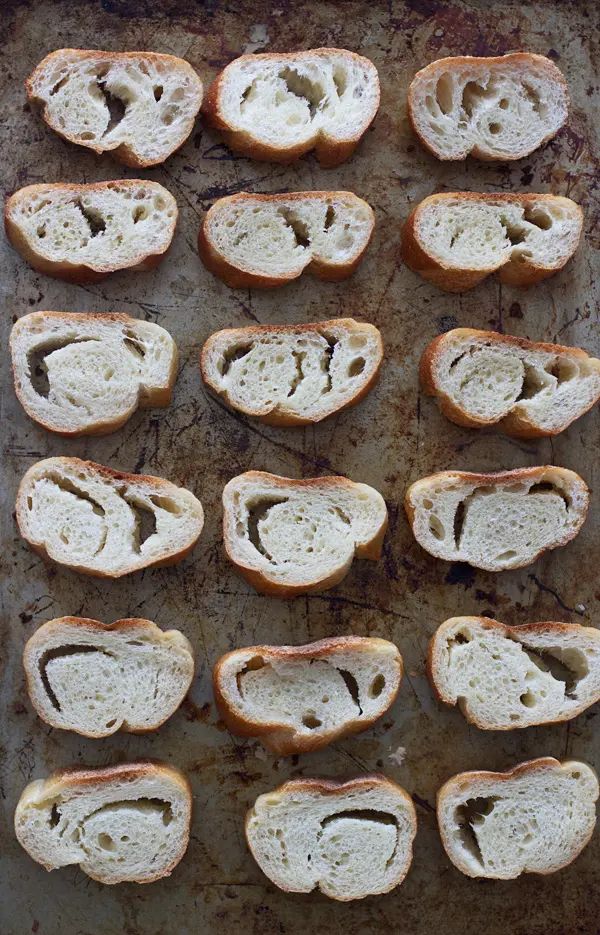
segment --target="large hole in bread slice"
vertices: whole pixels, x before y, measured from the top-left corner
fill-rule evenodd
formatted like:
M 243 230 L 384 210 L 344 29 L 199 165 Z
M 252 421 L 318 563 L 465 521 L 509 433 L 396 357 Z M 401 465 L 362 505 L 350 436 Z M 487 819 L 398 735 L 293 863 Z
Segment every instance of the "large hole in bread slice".
M 533 648 L 524 641 L 520 641 L 524 651 L 532 663 L 538 670 L 549 673 L 555 680 L 563 683 L 565 697 L 571 699 L 577 699 L 577 684 L 588 675 L 589 671 L 588 659 L 583 651 L 573 647 L 569 648 L 558 647 Z M 518 639 L 518 633 L 510 638 Z
M 89 234 L 92 239 L 102 233 L 106 230 L 106 223 L 98 209 L 84 205 L 81 198 L 73 203 L 80 211 L 82 215 L 87 222 L 89 229 Z
M 494 809 L 496 802 L 500 800 L 500 796 L 482 796 L 467 800 L 456 807 L 455 818 L 459 828 L 459 836 L 462 844 L 466 851 L 483 866 L 484 862 L 477 834 L 477 828 L 484 824 L 486 817 L 490 815 Z
M 47 369 L 46 358 L 53 352 L 75 344 L 85 343 L 99 340 L 95 338 L 64 338 L 50 341 L 31 349 L 27 353 L 27 370 L 32 388 L 41 397 L 48 398 L 50 391 Z M 75 406 L 77 401 L 72 401 Z
M 265 548 L 260 537 L 259 527 L 259 523 L 266 519 L 271 509 L 277 505 L 288 502 L 288 498 L 284 497 L 280 498 L 265 498 L 257 501 L 249 507 L 247 525 L 248 538 L 257 551 L 263 555 L 270 561 L 272 561 L 272 557 Z
M 286 207 L 281 207 L 278 212 L 294 235 L 296 246 L 306 248 L 310 246 L 311 238 L 307 224 L 300 218 L 295 213 L 292 208 Z
M 52 705 L 57 711 L 61 712 L 61 707 L 57 697 L 52 687 L 47 670 L 49 664 L 54 660 L 62 658 L 94 653 L 112 658 L 113 654 L 97 646 L 81 644 L 67 644 L 46 651 L 39 659 L 38 665 L 41 682 Z
M 102 77 L 97 79 L 97 86 L 103 97 L 104 101 L 109 113 L 109 118 L 108 123 L 104 131 L 103 136 L 110 134 L 121 122 L 125 116 L 128 102 L 117 95 L 106 87 L 106 78 Z
M 399 832 L 398 821 L 394 815 L 385 811 L 376 809 L 345 809 L 324 817 L 320 822 L 320 829 L 316 840 L 321 840 L 326 830 L 333 832 L 329 840 L 331 845 L 342 844 L 342 851 L 339 855 L 339 862 L 344 861 L 347 850 L 345 844 L 349 844 L 347 831 L 342 830 L 346 821 L 387 826 L 394 828 L 396 832 L 394 846 L 385 863 L 386 869 L 392 865 L 397 853 L 399 838 Z M 360 857 L 353 855 L 359 866 Z M 334 864 L 338 865 L 337 859 Z
M 140 553 L 145 542 L 157 532 L 157 521 L 155 512 L 152 508 L 142 501 L 129 498 L 125 499 L 135 518 L 135 525 L 133 543 L 134 552 Z

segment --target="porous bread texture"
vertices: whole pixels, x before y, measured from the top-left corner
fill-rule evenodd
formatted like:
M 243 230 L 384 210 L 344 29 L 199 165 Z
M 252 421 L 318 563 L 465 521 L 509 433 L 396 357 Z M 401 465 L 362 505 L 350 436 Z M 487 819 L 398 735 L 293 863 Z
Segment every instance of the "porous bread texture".
M 495 425 L 510 436 L 533 437 L 558 434 L 592 407 L 600 397 L 600 362 L 580 349 L 530 341 L 494 332 L 459 327 L 434 339 L 423 352 L 420 370 L 421 384 L 427 393 L 437 396 L 443 413 L 454 422 L 471 427 Z
M 147 180 L 126 179 L 82 185 L 63 183 L 26 186 L 9 197 L 5 207 L 5 223 L 7 235 L 14 248 L 38 271 L 76 282 L 96 281 L 117 270 L 125 268 L 147 270 L 157 265 L 169 247 L 174 233 L 178 213 L 175 199 L 161 184 Z
M 377 70 L 371 61 L 348 50 L 321 48 L 300 52 L 244 55 L 234 60 L 216 77 L 210 88 L 202 109 L 208 120 L 223 132 L 226 142 L 233 150 L 254 158 L 282 162 L 293 161 L 314 148 L 321 165 L 329 167 L 338 165 L 350 157 L 375 116 L 379 106 L 380 92 Z
M 374 227 L 374 214 L 369 205 L 352 193 L 343 191 L 325 192 L 316 191 L 269 195 L 241 193 L 218 200 L 206 214 L 199 235 L 199 253 L 205 265 L 231 287 L 269 287 L 282 285 L 299 276 L 307 268 L 320 279 L 334 281 L 345 279 L 353 273 L 368 246 Z
M 510 627 L 486 617 L 463 616 L 451 618 L 440 626 L 429 644 L 428 669 L 431 682 L 440 699 L 448 705 L 458 705 L 468 721 L 485 730 L 506 730 L 572 719 L 600 699 L 600 630 L 575 624 L 546 622 Z
M 31 547 L 41 555 L 77 571 L 95 576 L 116 578 L 144 568 L 175 563 L 189 553 L 200 536 L 204 520 L 202 505 L 191 492 L 161 478 L 123 473 L 89 461 L 65 457 L 54 457 L 37 462 L 24 475 L 17 494 L 16 517 L 21 534 Z M 154 528 L 145 530 L 144 525 L 148 523 Z
M 233 409 L 272 425 L 298 425 L 314 423 L 357 403 L 364 398 L 376 382 L 383 358 L 383 346 L 380 332 L 372 325 L 348 319 L 336 319 L 317 323 L 293 326 L 262 326 L 224 330 L 211 335 L 202 349 L 200 362 L 203 381 Z
M 402 657 L 394 644 L 382 639 L 345 636 L 299 646 L 254 646 L 230 652 L 218 660 L 213 671 L 214 696 L 220 712 L 229 729 L 242 736 L 257 736 L 266 748 L 281 756 L 319 749 L 340 737 L 364 730 L 387 711 L 395 700 L 402 676 Z
M 169 405 L 177 367 L 177 346 L 167 331 L 154 323 L 137 320 L 125 314 L 82 314 L 46 311 L 39 311 L 23 316 L 13 326 L 10 339 L 13 372 L 16 394 L 28 415 L 47 429 L 64 435 L 103 434 L 119 429 L 138 408 Z
M 223 531 L 225 548 L 229 559 L 252 586 L 261 593 L 287 597 L 333 587 L 346 575 L 355 556 L 375 560 L 379 558 L 387 524 L 387 508 L 381 495 L 371 487 L 340 477 L 324 477 L 300 480 L 286 478 L 264 472 L 250 471 L 231 479 L 223 491 Z
M 579 855 L 590 839 L 596 823 L 595 803 L 599 792 L 597 775 L 591 767 L 580 761 L 561 762 L 549 756 L 522 763 L 507 772 L 472 771 L 458 774 L 446 782 L 438 792 L 437 815 L 443 845 L 450 860 L 467 876 L 500 879 L 514 879 L 522 873 L 550 874 L 569 864 Z
M 567 120 L 569 99 L 566 82 L 561 72 L 551 60 L 541 55 L 519 52 L 496 57 L 480 57 L 462 56 L 443 58 L 428 65 L 416 74 L 409 88 L 408 97 L 409 116 L 415 132 L 421 141 L 439 160 L 465 159 L 469 154 L 483 160 L 509 161 L 525 157 L 554 136 Z
M 317 887 L 324 895 L 337 900 L 346 901 L 387 892 L 400 884 L 408 872 L 412 859 L 412 843 L 416 833 L 416 812 L 410 796 L 399 786 L 382 776 L 373 775 L 342 782 L 312 779 L 291 780 L 273 791 L 259 796 L 246 818 L 246 836 L 250 850 L 261 869 L 279 888 L 291 892 L 310 892 Z
M 56 773 L 44 780 L 36 780 L 27 786 L 20 797 L 15 814 L 15 830 L 18 841 L 32 858 L 49 870 L 75 864 L 92 879 L 105 884 L 126 882 L 148 883 L 169 875 L 184 855 L 188 844 L 192 802 L 190 788 L 185 776 L 178 770 L 165 764 L 142 762 L 95 769 L 73 769 Z
M 440 472 L 415 482 L 408 488 L 405 498 L 405 508 L 415 538 L 424 549 L 436 557 L 455 562 L 465 562 L 482 570 L 497 571 L 525 566 L 536 560 L 544 551 L 564 545 L 577 535 L 586 517 L 589 500 L 589 490 L 579 475 L 564 468 L 552 466 L 540 466 L 490 474 L 455 471 Z
M 74 731 L 85 736 L 97 738 L 108 736 L 119 730 L 137 733 L 155 730 L 173 714 L 185 697 L 194 675 L 194 659 L 191 645 L 184 635 L 176 630 L 163 631 L 150 620 L 136 618 L 124 619 L 107 626 L 97 620 L 75 617 L 61 617 L 43 624 L 26 643 L 23 658 L 29 696 L 38 715 L 52 727 Z
M 120 162 L 132 167 L 144 167 L 161 163 L 185 142 L 191 131 L 202 102 L 203 88 L 199 78 L 188 62 L 174 56 L 147 52 L 109 52 L 93 50 L 60 49 L 45 57 L 26 81 L 27 98 L 43 106 L 42 116 L 48 125 L 62 137 L 100 153 L 110 150 Z
M 468 290 L 495 271 L 502 282 L 518 286 L 527 286 L 545 279 L 561 269 L 573 255 L 579 243 L 583 222 L 583 211 L 572 199 L 546 194 L 525 194 L 450 192 L 428 196 L 413 209 L 402 230 L 402 258 L 409 267 L 445 291 L 460 292 Z

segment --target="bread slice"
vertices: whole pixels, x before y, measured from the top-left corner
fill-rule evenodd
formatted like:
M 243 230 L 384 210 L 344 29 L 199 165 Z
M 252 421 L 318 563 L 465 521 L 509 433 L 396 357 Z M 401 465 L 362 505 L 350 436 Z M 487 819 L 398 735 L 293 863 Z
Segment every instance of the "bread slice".
M 162 478 L 118 472 L 93 462 L 69 457 L 54 457 L 37 462 L 24 475 L 17 494 L 16 517 L 21 535 L 36 552 L 73 570 L 99 577 L 116 578 L 144 568 L 173 564 L 185 557 L 192 550 L 200 535 L 204 521 L 202 505 L 192 493 Z
M 215 699 L 224 722 L 233 733 L 248 737 L 258 737 L 267 749 L 282 756 L 319 749 L 342 737 L 365 730 L 388 710 L 397 696 L 403 671 L 402 657 L 394 644 L 386 640 L 343 635 L 300 646 L 254 646 L 227 653 L 218 660 L 213 671 L 213 684 Z
M 71 49 L 61 49 L 46 55 L 25 83 L 29 100 L 42 106 L 42 118 L 56 132 L 67 140 L 101 153 L 109 151 L 124 165 L 140 168 L 162 163 L 187 140 L 202 102 L 203 88 L 198 75 L 185 60 L 171 55 L 146 52 L 120 52 Z
M 484 730 L 506 730 L 569 720 L 600 700 L 600 630 L 575 624 L 547 622 L 511 627 L 485 617 L 464 616 L 451 618 L 440 626 L 429 643 L 428 670 L 431 683 L 441 701 L 449 705 L 458 705 L 466 720 Z
M 296 480 L 258 471 L 249 471 L 230 480 L 223 492 L 223 534 L 227 557 L 252 586 L 261 593 L 287 597 L 333 587 L 345 577 L 355 556 L 375 560 L 380 557 L 387 524 L 387 508 L 381 495 L 371 487 L 338 476 Z
M 29 696 L 39 717 L 53 727 L 73 731 L 87 737 L 102 738 L 121 730 L 133 733 L 143 733 L 157 729 L 176 711 L 189 689 L 194 673 L 194 659 L 191 644 L 179 630 L 162 631 L 157 625 L 147 619 L 129 618 L 106 625 L 96 620 L 77 617 L 61 617 L 43 624 L 26 643 L 23 658 Z
M 14 383 L 17 397 L 29 416 L 48 430 L 67 436 L 107 434 L 120 428 L 137 409 L 169 405 L 177 368 L 177 347 L 168 332 L 156 324 L 135 319 L 125 314 L 94 313 L 84 314 L 47 311 L 39 311 L 23 316 L 13 326 L 10 339 Z
M 408 92 L 408 111 L 413 128 L 423 145 L 440 160 L 460 160 L 470 155 L 483 160 L 509 161 L 524 158 L 552 138 L 567 120 L 569 104 L 568 89 L 562 73 L 550 59 L 533 53 L 518 52 L 496 57 L 457 56 L 444 58 L 429 64 L 415 75 Z
M 455 775 L 442 786 L 437 795 L 437 817 L 443 845 L 449 858 L 461 872 L 468 876 L 498 879 L 514 879 L 522 873 L 550 874 L 570 864 L 581 852 L 591 838 L 596 822 L 595 804 L 599 793 L 597 774 L 585 763 L 573 760 L 561 763 L 552 757 L 543 757 L 519 764 L 506 772 L 471 771 Z
M 302 52 L 253 54 L 240 56 L 218 74 L 209 90 L 202 109 L 209 122 L 222 132 L 230 149 L 252 158 L 286 163 L 294 161 L 314 148 L 322 167 L 337 166 L 349 158 L 376 115 L 379 106 L 380 90 L 377 71 L 371 60 L 344 49 L 321 48 Z
M 246 818 L 246 837 L 251 852 L 261 869 L 279 888 L 289 892 L 310 892 L 317 888 L 326 896 L 343 902 L 387 892 L 399 885 L 406 876 L 412 862 L 412 843 L 416 833 L 417 820 L 413 801 L 403 788 L 381 775 L 366 775 L 343 782 L 315 779 L 301 779 L 289 781 L 273 791 L 259 796 Z
M 380 332 L 374 326 L 351 319 L 336 319 L 329 321 L 293 326 L 257 326 L 219 331 L 209 338 L 202 349 L 200 363 L 203 380 L 208 387 L 233 409 L 272 425 L 302 425 L 315 423 L 356 404 L 368 394 L 377 380 L 383 357 L 383 346 Z
M 169 765 L 150 762 L 139 762 L 98 769 L 74 769 L 57 772 L 46 779 L 33 781 L 23 791 L 15 811 L 15 830 L 18 841 L 31 857 L 49 870 L 77 864 L 83 872 L 100 883 L 113 884 L 124 882 L 149 883 L 170 875 L 183 856 L 188 845 L 192 803 L 191 789 L 185 775 Z
M 474 428 L 495 425 L 507 434 L 514 436 L 535 437 L 559 434 L 600 400 L 600 360 L 590 357 L 584 350 L 545 343 L 539 343 L 494 332 L 459 327 L 437 337 L 426 348 L 421 359 L 420 372 L 421 385 L 426 393 L 438 397 L 442 411 L 452 422 Z
M 545 194 L 524 194 L 452 192 L 428 196 L 414 208 L 404 226 L 402 234 L 402 258 L 410 268 L 445 291 L 463 293 L 496 271 L 502 282 L 517 286 L 528 286 L 547 278 L 562 269 L 577 249 L 582 231 L 583 215 L 581 208 L 568 198 Z
M 269 195 L 241 193 L 218 200 L 209 210 L 200 229 L 198 244 L 200 256 L 208 269 L 232 287 L 270 287 L 283 285 L 299 276 L 308 268 L 319 280 L 340 281 L 350 276 L 359 264 L 371 238 L 374 227 L 374 215 L 370 205 L 352 193 L 343 191 L 325 192 L 316 191 Z
M 5 224 L 7 236 L 13 246 L 35 270 L 58 278 L 80 283 L 100 280 L 112 272 L 122 269 L 150 270 L 159 263 L 171 244 L 178 215 L 175 199 L 161 184 L 146 180 L 126 179 L 82 185 L 62 183 L 25 186 L 9 197 L 5 207 Z
M 455 562 L 463 562 L 488 571 L 498 571 L 523 567 L 533 562 L 546 551 L 566 544 L 578 534 L 586 517 L 589 501 L 589 490 L 580 476 L 564 467 L 541 466 L 489 474 L 454 471 L 441 472 L 419 480 L 408 488 L 405 499 L 405 508 L 415 538 L 424 549 L 436 557 Z

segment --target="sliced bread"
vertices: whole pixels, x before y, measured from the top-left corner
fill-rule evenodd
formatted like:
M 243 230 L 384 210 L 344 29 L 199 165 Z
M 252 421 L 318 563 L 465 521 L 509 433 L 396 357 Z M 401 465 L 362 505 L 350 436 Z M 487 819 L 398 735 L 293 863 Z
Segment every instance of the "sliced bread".
M 437 818 L 443 845 L 449 858 L 461 872 L 468 876 L 498 879 L 514 879 L 522 873 L 550 874 L 570 864 L 581 852 L 591 838 L 596 822 L 595 804 L 599 793 L 598 780 L 593 768 L 580 761 L 561 762 L 551 757 L 544 757 L 522 763 L 505 772 L 474 771 L 457 774 L 443 785 L 437 795 Z
M 169 405 L 177 368 L 177 347 L 168 332 L 156 324 L 135 319 L 125 314 L 94 313 L 84 314 L 47 311 L 39 311 L 23 316 L 13 325 L 10 340 L 15 391 L 28 416 L 47 429 L 63 435 L 105 434 L 121 427 L 137 409 Z
M 412 862 L 412 844 L 416 833 L 417 819 L 413 802 L 404 789 L 381 775 L 366 775 L 343 782 L 314 779 L 291 780 L 271 792 L 259 796 L 246 818 L 246 836 L 250 851 L 265 875 L 281 889 L 290 892 L 310 892 L 317 888 L 326 896 L 343 902 L 387 892 L 399 885 L 406 876 Z
M 118 472 L 93 462 L 69 457 L 54 457 L 37 462 L 24 475 L 17 494 L 16 515 L 21 535 L 36 552 L 73 570 L 100 577 L 116 578 L 144 568 L 172 564 L 184 558 L 192 549 L 200 536 L 204 520 L 201 502 L 191 493 L 162 478 Z
M 489 275 L 497 271 L 502 282 L 517 286 L 528 286 L 549 277 L 564 267 L 578 247 L 583 223 L 582 209 L 570 199 L 549 194 L 524 194 L 451 192 L 428 196 L 414 208 L 404 226 L 402 234 L 402 258 L 410 268 L 445 291 L 462 292 L 472 288 Z
M 147 180 L 129 179 L 80 185 L 65 183 L 31 185 L 19 190 L 8 198 L 5 208 L 6 233 L 12 245 L 35 270 L 58 278 L 80 283 L 100 280 L 112 272 L 126 268 L 146 271 L 156 266 L 162 259 L 172 241 L 178 214 L 175 199 L 161 184 Z
M 499 571 L 527 566 L 546 551 L 566 544 L 578 534 L 586 517 L 589 501 L 589 490 L 580 476 L 564 467 L 540 466 L 490 474 L 482 474 L 458 471 L 445 471 L 420 479 L 408 488 L 405 499 L 405 508 L 414 535 L 418 543 L 433 556 L 455 562 L 465 562 L 475 567 L 490 571 Z
M 224 330 L 211 335 L 202 349 L 200 361 L 202 377 L 206 385 L 232 408 L 271 425 L 301 425 L 315 423 L 356 404 L 366 396 L 377 380 L 383 357 L 383 346 L 380 332 L 374 326 L 351 319 L 337 319 L 329 321 L 293 326 L 257 326 Z
M 303 52 L 248 54 L 236 59 L 217 75 L 209 90 L 202 109 L 209 122 L 223 132 L 225 140 L 232 150 L 253 158 L 285 163 L 293 161 L 314 148 L 318 159 L 324 167 L 337 166 L 349 158 L 376 115 L 379 106 L 380 90 L 377 70 L 370 60 L 344 49 L 320 48 Z
M 61 617 L 43 624 L 26 643 L 23 658 L 29 696 L 40 718 L 53 727 L 73 731 L 88 737 L 101 738 L 120 730 L 137 733 L 155 730 L 171 716 L 182 702 L 190 686 L 194 672 L 194 659 L 191 644 L 179 630 L 164 631 L 151 621 L 137 618 L 120 619 L 109 626 L 91 618 Z
M 316 750 L 344 736 L 365 730 L 387 711 L 396 698 L 403 672 L 402 657 L 394 644 L 383 639 L 343 636 L 300 646 L 254 646 L 229 652 L 218 660 L 213 671 L 214 694 L 222 718 L 232 732 L 241 736 L 258 737 L 267 749 L 282 756 Z
M 457 424 L 475 428 L 495 425 L 510 436 L 535 437 L 559 434 L 600 400 L 600 361 L 577 348 L 534 342 L 490 331 L 458 327 L 437 337 L 426 348 L 421 359 L 420 372 L 421 385 L 426 393 L 438 397 L 442 413 Z
M 447 57 L 431 63 L 418 72 L 411 83 L 408 94 L 408 110 L 413 129 L 425 147 L 440 160 L 465 159 L 469 154 L 483 160 L 508 161 L 523 158 L 553 137 L 564 124 L 568 116 L 569 98 L 566 82 L 561 72 L 550 59 L 537 54 L 518 52 L 496 57 L 477 57 L 467 56 Z
M 488 617 L 452 617 L 440 626 L 429 643 L 428 668 L 430 680 L 439 698 L 448 705 L 458 705 L 466 719 L 481 729 L 504 730 L 569 720 L 600 700 L 600 630 L 575 624 L 548 622 L 509 627 Z
M 349 277 L 359 264 L 371 238 L 374 226 L 374 214 L 369 205 L 352 193 L 343 191 L 323 192 L 314 191 L 269 195 L 241 193 L 218 200 L 207 213 L 199 233 L 199 252 L 205 266 L 232 287 L 270 287 L 283 285 L 296 278 L 307 268 L 320 280 L 338 281 Z
M 202 102 L 203 89 L 201 81 L 191 66 L 182 59 L 171 55 L 148 52 L 111 52 L 93 50 L 61 49 L 46 55 L 25 83 L 29 100 L 43 107 L 42 115 L 47 124 L 65 139 L 100 153 L 110 151 L 123 164 L 138 168 L 150 166 L 163 162 L 187 140 Z
M 170 875 L 183 856 L 188 845 L 192 803 L 191 789 L 185 776 L 178 770 L 165 764 L 141 762 L 96 769 L 77 769 L 59 771 L 46 779 L 33 781 L 23 791 L 15 811 L 15 830 L 18 841 L 31 857 L 50 871 L 67 865 L 78 865 L 83 872 L 100 883 L 113 884 L 124 882 L 149 883 Z
M 227 557 L 252 586 L 261 593 L 288 597 L 332 587 L 345 577 L 355 556 L 375 560 L 380 557 L 388 518 L 385 502 L 380 494 L 371 487 L 338 476 L 296 480 L 258 471 L 250 471 L 231 479 L 223 491 L 223 534 Z

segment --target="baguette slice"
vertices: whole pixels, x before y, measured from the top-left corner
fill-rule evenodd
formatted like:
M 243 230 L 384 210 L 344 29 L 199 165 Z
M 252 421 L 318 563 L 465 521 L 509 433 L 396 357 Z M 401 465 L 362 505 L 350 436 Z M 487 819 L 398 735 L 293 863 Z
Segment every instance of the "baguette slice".
M 314 148 L 322 167 L 337 166 L 349 158 L 376 115 L 379 106 L 380 90 L 377 70 L 371 60 L 344 49 L 320 48 L 302 52 L 250 54 L 237 58 L 218 74 L 209 90 L 202 109 L 209 122 L 223 132 L 226 143 L 234 151 L 252 158 L 286 163 L 294 161 Z
M 108 626 L 91 618 L 61 617 L 43 624 L 26 643 L 23 658 L 29 696 L 39 717 L 53 727 L 72 731 L 93 738 L 107 737 L 119 730 L 136 733 L 156 730 L 176 711 L 189 689 L 194 673 L 194 659 L 191 644 L 179 630 L 163 631 L 150 620 L 135 618 L 119 620 Z
M 97 281 L 120 269 L 148 270 L 158 265 L 171 244 L 178 215 L 175 199 L 161 184 L 147 180 L 128 179 L 80 185 L 67 183 L 31 185 L 19 190 L 8 198 L 5 208 L 6 233 L 12 245 L 35 270 L 58 278 L 80 283 Z
M 387 892 L 399 885 L 406 876 L 412 862 L 412 843 L 416 833 L 417 820 L 413 801 L 403 788 L 381 775 L 366 775 L 343 782 L 314 779 L 301 779 L 289 781 L 270 793 L 260 795 L 246 817 L 246 837 L 250 851 L 261 869 L 279 888 L 289 892 L 310 892 L 317 888 L 326 896 L 343 902 Z
M 408 488 L 405 499 L 405 508 L 414 535 L 418 543 L 433 556 L 455 562 L 463 562 L 488 571 L 498 571 L 523 567 L 533 562 L 546 551 L 566 544 L 578 534 L 586 517 L 589 501 L 589 490 L 580 476 L 564 467 L 540 466 L 490 474 L 482 474 L 458 471 L 445 471 L 420 479 Z
M 510 627 L 489 618 L 464 616 L 451 618 L 439 626 L 430 643 L 428 657 L 429 678 L 440 700 L 449 705 L 458 705 L 466 720 L 484 730 L 506 730 L 569 720 L 600 700 L 600 630 L 575 624 L 548 622 Z
M 257 326 L 219 331 L 210 337 L 202 349 L 200 363 L 203 380 L 209 388 L 233 409 L 272 425 L 304 425 L 318 422 L 357 403 L 367 395 L 377 380 L 383 357 L 383 347 L 380 332 L 374 326 L 351 319 L 336 319 L 330 321 L 294 326 Z
M 420 372 L 421 385 L 426 393 L 438 397 L 443 414 L 457 424 L 475 428 L 496 425 L 509 436 L 536 437 L 559 434 L 600 400 L 600 360 L 590 357 L 584 350 L 545 343 L 539 343 L 494 332 L 459 327 L 437 337 L 426 348 L 421 359 Z
M 153 323 L 137 320 L 125 314 L 90 313 L 84 314 L 47 311 L 39 311 L 23 316 L 13 325 L 10 340 L 15 391 L 28 416 L 45 428 L 66 436 L 101 435 L 121 428 L 137 408 L 169 405 L 177 368 L 177 346 L 166 330 Z
M 409 215 L 402 232 L 402 258 L 410 268 L 445 291 L 462 292 L 472 288 L 495 271 L 502 282 L 517 286 L 528 286 L 547 278 L 562 269 L 577 249 L 582 231 L 583 213 L 580 207 L 568 198 L 545 194 L 524 194 L 452 192 L 431 195 L 418 204 Z
M 267 749 L 282 756 L 319 749 L 342 737 L 365 730 L 388 710 L 397 696 L 403 671 L 402 657 L 394 644 L 382 639 L 345 636 L 327 639 L 301 646 L 254 646 L 229 652 L 218 660 L 213 671 L 213 684 L 216 703 L 224 721 L 232 732 L 241 736 L 258 737 Z
M 46 779 L 32 782 L 23 791 L 15 811 L 15 830 L 18 841 L 31 857 L 49 870 L 75 864 L 92 879 L 105 884 L 125 882 L 149 883 L 170 875 L 183 856 L 188 845 L 192 803 L 191 789 L 183 773 L 165 764 L 141 762 L 96 769 L 77 769 L 59 771 Z
M 202 505 L 192 493 L 162 478 L 118 472 L 93 462 L 67 457 L 54 457 L 37 462 L 24 475 L 17 494 L 16 515 L 20 533 L 32 548 L 42 556 L 79 572 L 99 577 L 116 578 L 144 568 L 173 564 L 185 557 L 193 548 L 201 533 L 204 520 Z
M 570 864 L 590 841 L 596 822 L 595 804 L 599 793 L 597 776 L 593 769 L 583 762 L 573 761 L 560 762 L 552 757 L 543 757 L 519 764 L 506 772 L 473 771 L 457 774 L 446 782 L 437 793 L 437 817 L 443 845 L 449 858 L 462 873 L 470 877 L 484 877 L 496 879 L 514 879 L 522 873 L 550 874 Z
M 43 107 L 42 118 L 59 135 L 72 142 L 101 153 L 109 151 L 124 165 L 141 168 L 162 163 L 187 140 L 202 102 L 203 86 L 197 74 L 187 62 L 175 56 L 148 52 L 110 52 L 93 50 L 61 49 L 46 55 L 25 83 L 29 100 Z
M 319 279 L 338 282 L 350 276 L 359 264 L 371 238 L 374 226 L 374 215 L 370 205 L 352 193 L 340 191 L 328 192 L 315 191 L 270 195 L 241 193 L 218 200 L 207 212 L 200 230 L 198 244 L 200 256 L 207 268 L 231 287 L 270 287 L 283 285 L 296 278 L 307 268 Z
M 227 557 L 248 582 L 260 593 L 289 597 L 333 587 L 345 577 L 355 557 L 377 560 L 380 556 L 388 519 L 385 501 L 372 487 L 337 476 L 297 480 L 257 471 L 249 471 L 232 479 L 223 490 L 223 534 Z
M 461 160 L 470 155 L 483 160 L 511 161 L 525 157 L 552 138 L 567 120 L 569 103 L 568 89 L 562 73 L 550 59 L 536 54 L 519 52 L 496 57 L 480 57 L 462 56 L 443 58 L 428 65 L 415 75 L 408 92 L 408 112 L 414 130 L 423 145 L 440 160 Z

